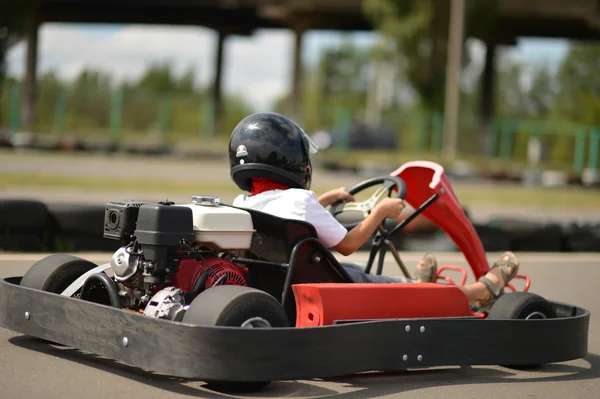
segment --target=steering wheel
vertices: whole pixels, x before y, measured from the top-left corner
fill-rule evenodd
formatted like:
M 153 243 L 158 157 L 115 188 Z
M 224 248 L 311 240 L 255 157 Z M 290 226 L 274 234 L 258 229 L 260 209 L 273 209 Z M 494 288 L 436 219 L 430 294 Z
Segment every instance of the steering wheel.
M 348 190 L 348 194 L 355 195 L 371 187 L 378 185 L 383 185 L 365 201 L 359 202 L 348 202 L 338 201 L 331 206 L 330 212 L 336 219 L 345 212 L 359 212 L 364 220 L 373 210 L 386 196 L 390 197 L 395 188 L 397 191 L 395 198 L 405 199 L 407 189 L 405 183 L 401 178 L 389 175 L 385 175 L 366 180 L 359 183 Z M 377 231 L 373 239 L 371 250 L 365 273 L 369 274 L 378 251 L 380 256 L 377 270 L 377 274 L 381 276 L 385 252 L 389 249 L 404 274 L 408 278 L 412 277 L 401 260 L 397 250 L 394 245 L 388 238 L 399 230 L 398 226 L 390 231 L 385 228 L 385 224 L 382 222 Z M 349 230 L 357 226 L 361 222 L 349 223 L 345 223 L 341 222 L 344 227 Z
M 401 178 L 389 175 L 385 175 L 366 180 L 359 183 L 348 190 L 348 194 L 355 195 L 371 187 L 382 184 L 384 186 L 380 188 L 366 200 L 361 202 L 348 202 L 338 201 L 331 206 L 330 213 L 336 218 L 344 212 L 359 212 L 363 218 L 367 218 L 372 211 L 386 196 L 391 197 L 392 190 L 397 189 L 396 198 L 404 199 L 406 194 L 406 184 Z M 345 228 L 350 229 L 354 228 L 359 223 L 341 223 Z

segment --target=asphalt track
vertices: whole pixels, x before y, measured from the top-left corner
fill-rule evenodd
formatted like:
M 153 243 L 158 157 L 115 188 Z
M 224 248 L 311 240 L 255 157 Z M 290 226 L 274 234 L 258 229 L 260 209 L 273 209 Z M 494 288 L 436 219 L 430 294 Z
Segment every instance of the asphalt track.
M 579 305 L 591 311 L 588 355 L 583 359 L 548 365 L 533 371 L 518 371 L 501 367 L 451 367 L 407 370 L 399 373 L 366 373 L 327 380 L 293 381 L 274 382 L 261 392 L 242 397 L 343 398 L 463 398 L 467 399 L 504 398 L 563 398 L 576 399 L 600 397 L 600 323 L 597 316 L 600 312 L 600 295 L 597 284 L 600 279 L 600 254 L 519 254 L 521 261 L 521 272 L 532 279 L 531 291 L 553 300 Z M 70 348 L 49 345 L 19 334 L 0 328 L 0 399 L 33 398 L 55 399 L 74 398 L 146 398 L 213 398 L 236 397 L 206 389 L 202 381 L 188 381 L 155 374 L 108 359 L 99 357 Z M 34 254 L 2 254 L 0 258 L 0 277 L 22 275 L 32 263 L 44 255 Z M 440 264 L 466 265 L 461 253 L 437 254 Z M 411 271 L 421 255 L 414 253 L 403 254 L 403 259 Z M 82 256 L 99 264 L 110 258 L 110 254 L 86 254 Z M 389 258 L 383 274 L 394 275 L 400 272 Z M 363 261 L 367 254 L 361 253 L 345 259 Z M 498 254 L 488 254 L 492 262 Z M 474 280 L 470 274 L 468 282 Z

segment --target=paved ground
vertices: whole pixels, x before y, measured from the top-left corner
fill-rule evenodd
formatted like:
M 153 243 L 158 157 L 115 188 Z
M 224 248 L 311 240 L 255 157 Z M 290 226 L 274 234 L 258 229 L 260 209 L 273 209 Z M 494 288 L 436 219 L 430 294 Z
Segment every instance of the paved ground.
M 262 393 L 247 396 L 272 398 L 276 397 L 311 398 L 337 397 L 342 398 L 415 398 L 545 398 L 594 399 L 600 397 L 600 322 L 596 316 L 600 311 L 600 295 L 597 289 L 597 282 L 600 278 L 600 254 L 520 254 L 523 273 L 532 278 L 531 290 L 550 299 L 582 306 L 590 310 L 592 314 L 589 335 L 589 353 L 585 358 L 559 364 L 548 365 L 537 371 L 516 371 L 502 367 L 440 368 L 413 370 L 392 374 L 368 373 L 330 380 L 290 381 L 273 383 Z M 76 397 L 112 399 L 139 397 L 147 398 L 213 398 L 232 397 L 205 389 L 202 382 L 181 380 L 156 375 L 125 365 L 68 348 L 51 346 L 0 328 L 0 396 L 4 399 L 31 398 L 59 399 Z M 20 275 L 41 255 L 32 254 L 9 255 L 0 255 L 0 277 Z M 438 254 L 439 263 L 466 265 L 460 254 Z M 421 255 L 410 253 L 402 256 L 411 269 Z M 102 264 L 110 256 L 105 254 L 90 254 L 84 257 Z M 398 270 L 393 263 L 387 262 L 384 274 L 397 274 Z M 366 254 L 357 254 L 352 260 L 364 260 Z M 490 259 L 494 259 L 498 254 L 490 254 Z

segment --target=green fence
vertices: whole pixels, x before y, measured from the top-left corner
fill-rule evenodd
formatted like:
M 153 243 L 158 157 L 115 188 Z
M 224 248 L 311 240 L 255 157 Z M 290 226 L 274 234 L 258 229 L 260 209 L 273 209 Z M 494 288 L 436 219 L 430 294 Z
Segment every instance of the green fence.
M 494 119 L 491 125 L 484 153 L 481 153 L 479 140 L 482 127 L 472 116 L 462 116 L 459 121 L 457 146 L 460 156 L 471 156 L 496 161 L 530 163 L 528 149 L 535 139 L 541 147 L 540 164 L 571 170 L 579 174 L 585 169 L 598 170 L 600 144 L 600 127 L 552 120 L 531 120 L 520 118 L 509 118 L 499 117 Z M 444 115 L 440 113 L 417 113 L 403 116 L 404 121 L 389 119 L 385 122 L 399 130 L 400 146 L 403 151 L 415 154 L 430 154 L 444 156 Z
M 36 121 L 32 129 L 42 135 L 57 137 L 75 137 L 93 140 L 120 142 L 125 139 L 143 137 L 145 142 L 174 143 L 187 140 L 206 146 L 215 135 L 213 107 L 208 94 L 191 96 L 177 95 L 157 95 L 149 92 L 114 90 L 107 88 L 97 88 L 92 91 L 74 91 L 50 87 L 41 89 L 38 96 Z M 534 139 L 543 147 L 541 162 L 580 173 L 585 169 L 597 170 L 600 141 L 600 127 L 582 125 L 561 121 L 498 117 L 492 123 L 485 153 L 481 153 L 479 140 L 481 127 L 472 115 L 463 115 L 459 122 L 458 151 L 460 156 L 484 158 L 508 163 L 517 162 L 528 163 L 528 147 Z M 388 150 L 410 154 L 444 155 L 444 115 L 440 113 L 423 113 L 407 111 L 387 111 L 382 114 L 382 124 L 394 130 L 398 136 L 398 148 Z M 312 122 L 305 127 L 308 132 L 325 127 L 333 128 L 337 135 L 338 152 L 348 151 L 348 130 L 353 120 L 362 119 L 361 115 L 342 105 L 334 107 L 318 107 L 318 115 L 304 118 Z M 21 92 L 18 84 L 5 84 L 0 95 L 0 129 L 11 132 L 19 132 Z M 223 132 L 229 132 L 249 111 L 239 103 L 225 106 Z M 307 106 L 304 112 L 311 112 Z
M 205 143 L 215 137 L 215 128 L 212 102 L 209 95 L 159 95 L 135 91 L 103 89 L 86 91 L 73 91 L 49 88 L 38 92 L 36 119 L 31 129 L 43 137 L 67 137 L 85 138 L 91 140 L 119 142 L 125 139 L 142 137 L 156 142 L 169 143 L 187 139 Z M 5 85 L 0 95 L 0 129 L 13 133 L 20 131 L 20 117 L 21 91 L 19 85 Z M 225 107 L 223 118 L 223 130 L 227 131 L 233 128 L 238 121 L 250 111 L 235 102 L 233 106 Z

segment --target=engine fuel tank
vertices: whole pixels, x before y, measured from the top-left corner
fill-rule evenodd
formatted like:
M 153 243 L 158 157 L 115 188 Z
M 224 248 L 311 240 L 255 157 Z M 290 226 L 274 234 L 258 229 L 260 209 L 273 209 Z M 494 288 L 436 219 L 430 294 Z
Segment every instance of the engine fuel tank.
M 250 213 L 243 210 L 223 205 L 221 205 L 218 197 L 204 196 L 194 196 L 191 204 L 177 205 L 179 206 L 191 208 L 193 216 L 193 227 L 196 242 L 218 250 L 243 250 L 249 248 L 254 231 L 252 220 Z

